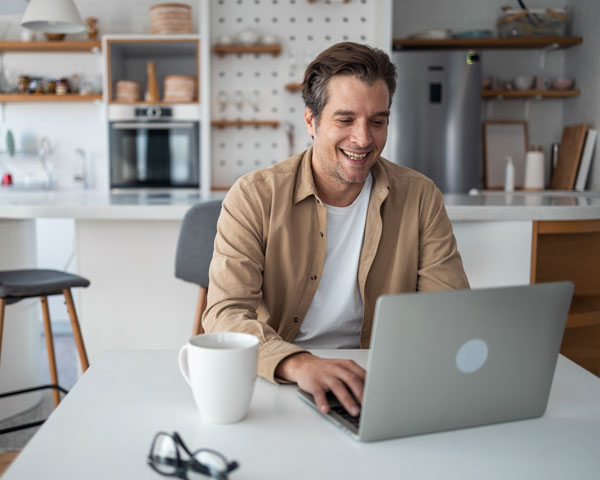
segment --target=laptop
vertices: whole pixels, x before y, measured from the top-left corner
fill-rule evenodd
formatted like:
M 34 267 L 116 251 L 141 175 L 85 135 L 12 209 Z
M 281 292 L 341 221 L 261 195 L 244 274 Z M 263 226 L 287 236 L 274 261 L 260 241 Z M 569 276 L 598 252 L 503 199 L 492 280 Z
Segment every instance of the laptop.
M 570 281 L 509 287 L 386 295 L 377 298 L 362 406 L 358 426 L 339 403 L 331 406 L 330 413 L 322 415 L 350 434 L 357 440 L 366 442 L 539 417 L 543 415 L 545 411 L 574 287 Z M 312 396 L 299 389 L 300 397 L 316 409 Z

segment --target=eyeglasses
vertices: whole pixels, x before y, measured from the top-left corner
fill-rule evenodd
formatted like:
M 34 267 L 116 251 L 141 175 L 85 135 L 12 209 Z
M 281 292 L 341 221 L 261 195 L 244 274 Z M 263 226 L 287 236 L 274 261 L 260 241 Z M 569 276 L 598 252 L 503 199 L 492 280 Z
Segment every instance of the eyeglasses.
M 148 465 L 159 474 L 166 476 L 188 480 L 205 479 L 207 476 L 219 480 L 228 480 L 228 474 L 240 465 L 235 461 L 230 462 L 219 452 L 209 449 L 199 449 L 192 453 L 185 444 L 178 433 L 169 434 L 165 432 L 160 432 L 155 435 L 147 461 Z M 190 460 L 183 460 L 180 448 L 187 454 Z

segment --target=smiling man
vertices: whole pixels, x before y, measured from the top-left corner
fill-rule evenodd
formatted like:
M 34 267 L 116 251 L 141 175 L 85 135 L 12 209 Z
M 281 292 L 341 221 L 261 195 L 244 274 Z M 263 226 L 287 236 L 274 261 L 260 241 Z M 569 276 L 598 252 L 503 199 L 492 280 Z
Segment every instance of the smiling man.
M 352 361 L 323 359 L 307 352 L 312 348 L 369 348 L 376 299 L 380 294 L 461 288 L 469 288 L 441 194 L 431 180 L 412 170 L 394 164 L 380 157 L 387 139 L 389 112 L 396 81 L 395 68 L 384 51 L 346 41 L 326 49 L 307 67 L 303 84 L 306 129 L 314 140 L 311 148 L 267 169 L 253 172 L 239 179 L 229 191 L 223 203 L 211 266 L 207 308 L 202 322 L 206 331 L 241 331 L 256 335 L 260 339 L 259 374 L 269 380 L 294 382 L 314 396 L 316 404 L 325 413 L 329 410 L 325 393 L 332 392 L 353 416 L 359 414 L 366 371 Z

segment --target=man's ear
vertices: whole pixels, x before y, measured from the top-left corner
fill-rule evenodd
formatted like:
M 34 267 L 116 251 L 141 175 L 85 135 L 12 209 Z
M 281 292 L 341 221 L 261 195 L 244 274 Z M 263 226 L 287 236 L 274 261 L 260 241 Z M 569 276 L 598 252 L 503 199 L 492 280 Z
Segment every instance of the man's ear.
M 309 107 L 305 107 L 304 119 L 307 132 L 310 136 L 314 138 L 316 130 L 316 119 L 313 114 Z

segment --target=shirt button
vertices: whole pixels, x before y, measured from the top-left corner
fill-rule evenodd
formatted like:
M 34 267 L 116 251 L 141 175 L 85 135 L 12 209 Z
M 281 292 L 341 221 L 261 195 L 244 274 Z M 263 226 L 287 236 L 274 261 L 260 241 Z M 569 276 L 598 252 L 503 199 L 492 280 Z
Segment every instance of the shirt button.
M 317 277 L 314 275 L 309 278 L 314 281 L 314 279 L 315 281 Z
M 299 319 L 298 317 L 294 317 L 293 320 L 294 323 L 298 323 Z
M 322 232 L 320 232 L 320 236 L 323 237 L 324 237 L 324 233 Z

